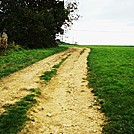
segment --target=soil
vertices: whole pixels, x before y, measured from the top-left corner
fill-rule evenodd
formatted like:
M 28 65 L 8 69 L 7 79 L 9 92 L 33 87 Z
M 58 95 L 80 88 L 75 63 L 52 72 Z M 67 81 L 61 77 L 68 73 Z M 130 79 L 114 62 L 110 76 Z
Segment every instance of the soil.
M 3 106 L 5 105 L 14 103 L 30 93 L 29 88 L 39 88 L 42 94 L 36 98 L 38 103 L 32 108 L 28 112 L 28 116 L 33 120 L 27 121 L 23 129 L 19 134 L 95 134 L 102 134 L 102 128 L 105 122 L 105 117 L 103 113 L 101 113 L 99 104 L 96 103 L 96 98 L 91 91 L 93 89 L 88 87 L 88 81 L 86 80 L 87 76 L 87 57 L 91 49 L 77 48 L 71 48 L 66 51 L 53 55 L 38 62 L 26 68 L 12 74 L 0 80 L 0 113 L 4 112 Z M 69 54 L 71 54 L 64 62 L 57 71 L 57 75 L 52 78 L 46 85 L 40 80 L 40 76 L 46 71 L 51 70 L 52 66 L 60 62 L 64 58 Z

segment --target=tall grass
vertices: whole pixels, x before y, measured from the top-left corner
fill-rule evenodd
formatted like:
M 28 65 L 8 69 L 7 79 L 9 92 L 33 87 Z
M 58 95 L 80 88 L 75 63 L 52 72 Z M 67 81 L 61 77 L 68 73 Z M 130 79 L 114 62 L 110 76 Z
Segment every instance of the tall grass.
M 8 75 L 16 71 L 26 67 L 27 66 L 36 62 L 53 54 L 63 51 L 67 49 L 67 47 L 59 47 L 55 48 L 43 49 L 27 50 L 23 50 L 18 52 L 13 52 L 3 56 L 0 56 L 0 78 Z
M 103 133 L 106 134 L 134 134 L 134 47 L 93 47 L 91 53 L 88 58 L 89 74 L 89 86 L 94 88 L 93 92 L 94 92 L 97 97 L 98 95 L 98 100 L 101 104 L 102 108 L 101 109 L 105 114 L 108 118 L 108 122 L 106 126 L 104 126 Z

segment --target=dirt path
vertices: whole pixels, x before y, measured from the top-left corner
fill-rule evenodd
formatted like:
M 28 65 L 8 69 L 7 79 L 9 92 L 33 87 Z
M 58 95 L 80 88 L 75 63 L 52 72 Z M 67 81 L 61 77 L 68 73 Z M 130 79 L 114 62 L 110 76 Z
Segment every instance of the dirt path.
M 88 83 L 86 79 L 87 71 L 87 59 L 86 59 L 90 50 L 86 49 L 81 55 L 82 49 L 77 49 L 76 51 L 72 52 L 72 54 L 62 65 L 59 69 L 57 75 L 44 87 L 42 91 L 42 95 L 38 100 L 39 103 L 29 112 L 29 116 L 34 117 L 34 121 L 28 122 L 26 126 L 22 132 L 18 134 L 74 134 L 101 134 L 102 130 L 101 126 L 104 122 L 104 115 L 98 110 L 100 106 L 96 105 L 95 99 L 91 91 L 87 86 Z
M 87 57 L 91 49 L 76 48 L 78 49 L 70 49 L 67 51 L 54 55 L 43 60 L 33 65 L 13 74 L 9 77 L 3 79 L 0 83 L 1 87 L 0 88 L 0 92 L 1 106 L 7 103 L 11 103 L 24 96 L 29 93 L 27 89 L 39 87 L 41 89 L 42 95 L 37 98 L 38 102 L 28 113 L 29 116 L 35 120 L 27 122 L 25 128 L 18 134 L 94 134 L 94 133 L 98 134 L 102 134 L 102 125 L 104 124 L 105 118 L 103 114 L 99 111 L 99 107 L 96 103 L 95 98 L 91 92 L 91 89 L 87 87 L 88 83 L 86 79 L 87 75 Z M 61 66 L 58 70 L 57 75 L 50 80 L 47 85 L 43 85 L 40 80 L 39 77 L 42 73 L 51 68 L 54 64 L 58 63 L 64 57 L 70 53 L 71 55 Z M 3 109 L 1 108 L 2 113 Z
M 29 90 L 27 89 L 33 88 L 37 88 L 41 86 L 40 84 L 40 80 L 39 76 L 41 76 L 45 71 L 50 70 L 52 66 L 61 61 L 61 59 L 71 52 L 75 50 L 73 49 L 68 49 L 67 51 L 61 52 L 57 54 L 55 54 L 36 63 L 21 70 L 10 75 L 9 76 L 2 79 L 0 79 L 0 114 L 4 112 L 4 110 L 2 107 L 6 104 L 11 104 L 19 100 L 28 94 L 30 94 Z

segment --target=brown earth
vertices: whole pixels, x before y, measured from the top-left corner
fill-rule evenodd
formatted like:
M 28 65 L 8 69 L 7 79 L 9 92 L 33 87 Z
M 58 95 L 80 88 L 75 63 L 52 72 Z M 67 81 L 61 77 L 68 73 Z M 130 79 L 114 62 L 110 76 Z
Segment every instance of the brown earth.
M 95 97 L 91 91 L 92 89 L 87 87 L 88 81 L 86 80 L 87 76 L 87 57 L 91 49 L 76 48 L 72 48 L 44 59 L 22 70 L 12 74 L 11 75 L 0 80 L 0 103 L 1 107 L 0 109 L 0 113 L 4 112 L 3 106 L 6 104 L 10 104 L 15 102 L 19 100 L 25 96 L 30 93 L 29 90 L 31 88 L 40 88 L 42 95 L 36 98 L 38 103 L 31 109 L 28 112 L 28 116 L 34 120 L 29 121 L 25 124 L 24 129 L 18 134 L 94 134 L 94 133 L 98 134 L 102 134 L 102 125 L 104 125 L 105 120 L 105 116 L 100 111 L 100 106 L 96 103 Z M 60 62 L 62 58 L 66 57 L 69 54 L 71 54 L 58 70 L 57 75 L 50 80 L 45 86 L 39 77 L 47 70 L 51 70 L 52 66 Z

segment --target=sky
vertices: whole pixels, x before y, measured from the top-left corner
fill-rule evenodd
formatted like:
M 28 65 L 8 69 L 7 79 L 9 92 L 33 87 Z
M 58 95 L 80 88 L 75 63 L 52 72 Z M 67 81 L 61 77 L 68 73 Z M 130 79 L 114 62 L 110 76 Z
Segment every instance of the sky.
M 81 15 L 81 16 L 78 21 L 74 22 L 73 27 L 72 25 L 71 30 L 68 30 L 63 37 L 63 40 L 70 43 L 77 43 L 81 45 L 134 45 L 134 0 L 75 0 L 79 2 L 79 6 L 78 9 L 79 9 L 78 14 Z

